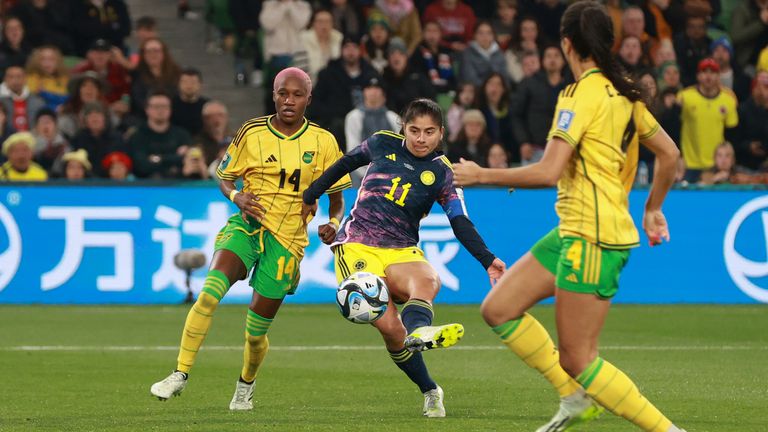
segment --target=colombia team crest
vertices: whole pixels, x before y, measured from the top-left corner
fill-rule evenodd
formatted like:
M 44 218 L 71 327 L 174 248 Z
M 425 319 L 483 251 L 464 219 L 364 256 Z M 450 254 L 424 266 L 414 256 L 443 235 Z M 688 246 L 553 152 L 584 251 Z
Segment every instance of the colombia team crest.
M 311 151 L 305 151 L 302 158 L 303 162 L 307 163 L 308 164 L 312 162 L 314 158 L 315 154 L 315 152 Z
M 428 170 L 427 171 L 423 171 L 420 176 L 420 179 L 423 184 L 427 186 L 434 184 L 435 180 L 435 176 L 433 172 L 432 172 Z

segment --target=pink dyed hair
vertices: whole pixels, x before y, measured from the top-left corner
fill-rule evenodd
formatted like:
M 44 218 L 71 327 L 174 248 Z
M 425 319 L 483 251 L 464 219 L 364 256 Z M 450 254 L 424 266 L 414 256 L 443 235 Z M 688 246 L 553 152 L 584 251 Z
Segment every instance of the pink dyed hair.
M 300 69 L 296 67 L 289 67 L 279 72 L 275 77 L 273 87 L 273 91 L 277 91 L 280 84 L 287 78 L 291 77 L 296 78 L 304 82 L 306 86 L 308 93 L 311 94 L 312 90 L 312 83 L 310 78 L 307 73 Z

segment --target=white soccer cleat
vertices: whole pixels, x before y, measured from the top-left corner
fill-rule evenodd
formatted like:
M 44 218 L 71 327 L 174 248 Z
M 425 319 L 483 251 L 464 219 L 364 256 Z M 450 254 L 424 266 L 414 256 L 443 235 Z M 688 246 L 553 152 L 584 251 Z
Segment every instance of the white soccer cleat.
M 424 399 L 423 416 L 431 418 L 440 418 L 445 417 L 446 414 L 443 402 L 444 398 L 444 393 L 441 387 L 437 385 L 437 388 L 424 393 Z
M 404 344 L 407 349 L 412 352 L 419 351 L 424 351 L 437 348 L 445 348 L 455 345 L 464 336 L 464 327 L 460 324 L 455 323 L 439 326 L 429 326 L 419 327 L 406 337 Z
M 175 371 L 161 381 L 153 384 L 150 389 L 151 394 L 160 400 L 164 401 L 173 396 L 178 396 L 185 388 L 187 381 L 186 375 L 179 371 Z
M 597 419 L 604 411 L 604 409 L 595 404 L 590 397 L 581 390 L 579 392 L 561 399 L 559 410 L 548 423 L 538 428 L 536 432 L 563 432 L 573 430 L 575 426 Z
M 253 403 L 252 403 L 255 381 L 250 384 L 245 383 L 238 379 L 236 386 L 235 392 L 228 408 L 233 411 L 244 411 L 253 409 Z

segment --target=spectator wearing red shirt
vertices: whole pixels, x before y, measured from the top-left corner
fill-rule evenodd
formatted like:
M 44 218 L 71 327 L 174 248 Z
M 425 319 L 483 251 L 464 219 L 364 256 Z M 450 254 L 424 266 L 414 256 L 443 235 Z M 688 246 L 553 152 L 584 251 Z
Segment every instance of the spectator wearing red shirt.
M 423 22 L 436 21 L 440 25 L 443 32 L 442 39 L 443 45 L 458 51 L 462 51 L 467 47 L 467 43 L 472 39 L 475 25 L 476 25 L 476 18 L 473 9 L 459 0 L 435 0 L 426 9 L 423 18 Z
M 129 107 L 126 100 L 130 93 L 130 77 L 127 70 L 118 63 L 112 60 L 112 47 L 110 43 L 103 39 L 95 40 L 88 50 L 86 60 L 77 65 L 72 71 L 72 75 L 79 75 L 88 71 L 94 72 L 98 77 L 109 84 L 105 97 L 113 110 L 122 114 L 128 111 Z
M 38 112 L 45 107 L 45 101 L 38 96 L 31 94 L 26 84 L 26 75 L 23 67 L 16 65 L 7 67 L 3 81 L 0 85 L 0 102 L 8 114 L 7 119 L 8 125 L 18 131 L 28 131 L 33 124 Z

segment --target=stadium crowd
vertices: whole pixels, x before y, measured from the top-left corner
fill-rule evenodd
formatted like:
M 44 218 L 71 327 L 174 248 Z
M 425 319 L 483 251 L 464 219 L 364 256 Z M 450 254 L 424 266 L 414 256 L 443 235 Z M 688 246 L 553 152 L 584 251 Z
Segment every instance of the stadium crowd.
M 308 118 L 333 132 L 345 152 L 379 129 L 399 131 L 398 114 L 415 97 L 434 98 L 445 110 L 448 129 L 444 149 L 450 160 L 471 159 L 484 166 L 499 167 L 535 162 L 543 153 L 559 92 L 574 81 L 559 49 L 559 23 L 567 3 L 557 0 L 364 0 L 360 1 L 244 0 L 207 0 L 204 13 L 208 28 L 208 50 L 233 53 L 235 70 L 234 85 L 265 86 L 264 112 L 272 113 L 271 84 L 275 73 L 289 65 L 305 69 L 315 82 Z M 193 67 L 181 67 L 171 56 L 151 16 L 132 20 L 124 0 L 3 0 L 0 43 L 0 143 L 0 181 L 94 178 L 210 179 L 232 136 L 226 103 L 202 96 L 203 75 Z M 768 183 L 768 0 L 606 0 L 616 36 L 613 52 L 627 71 L 647 89 L 647 106 L 682 149 L 678 180 L 687 184 Z M 641 150 L 637 182 L 646 185 L 653 174 L 653 154 Z M 189 17 L 187 1 L 179 2 L 179 18 Z M 138 45 L 126 44 L 132 32 Z

